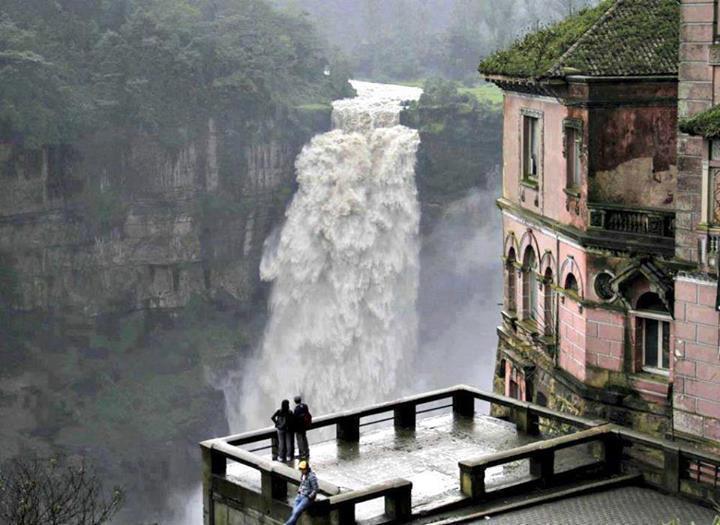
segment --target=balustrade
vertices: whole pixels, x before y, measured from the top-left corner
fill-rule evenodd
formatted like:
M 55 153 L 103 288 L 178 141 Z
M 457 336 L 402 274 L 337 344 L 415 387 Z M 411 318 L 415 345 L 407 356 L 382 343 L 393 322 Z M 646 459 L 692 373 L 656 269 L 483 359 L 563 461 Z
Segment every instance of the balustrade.
M 631 234 L 673 238 L 675 233 L 675 214 L 671 211 L 616 207 L 611 205 L 589 204 L 590 227 L 604 230 Z

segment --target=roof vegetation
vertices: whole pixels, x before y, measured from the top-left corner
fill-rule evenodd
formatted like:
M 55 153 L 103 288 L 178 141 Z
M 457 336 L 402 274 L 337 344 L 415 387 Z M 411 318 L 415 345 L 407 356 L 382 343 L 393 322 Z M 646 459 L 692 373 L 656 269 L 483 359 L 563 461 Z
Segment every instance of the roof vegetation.
M 693 117 L 681 119 L 679 125 L 681 131 L 688 134 L 693 135 L 702 136 L 708 139 L 720 139 L 720 105 L 716 105 L 710 109 L 695 115 Z
M 666 75 L 677 74 L 679 39 L 679 2 L 675 0 L 603 0 L 595 7 L 585 9 L 555 24 L 526 35 L 514 43 L 510 48 L 496 52 L 482 61 L 478 70 L 485 75 L 495 75 L 529 79 L 562 78 L 568 75 L 609 76 Z

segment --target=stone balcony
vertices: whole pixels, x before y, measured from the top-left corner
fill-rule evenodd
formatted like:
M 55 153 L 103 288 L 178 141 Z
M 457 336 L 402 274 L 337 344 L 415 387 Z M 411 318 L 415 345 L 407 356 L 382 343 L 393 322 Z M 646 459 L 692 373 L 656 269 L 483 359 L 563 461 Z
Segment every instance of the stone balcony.
M 705 501 L 720 497 L 720 458 L 604 423 L 566 414 L 537 405 L 464 386 L 460 386 L 315 419 L 311 431 L 311 463 L 320 480 L 320 496 L 300 523 L 381 523 L 445 521 L 516 511 L 531 505 L 629 485 L 640 485 Z M 299 474 L 295 467 L 270 460 L 275 440 L 273 428 L 202 442 L 203 461 L 204 521 L 205 525 L 231 525 L 251 523 L 282 523 L 289 515 Z M 482 414 L 491 405 L 495 414 L 505 414 L 502 419 Z
M 675 227 L 675 211 L 624 206 L 600 203 L 588 203 L 589 217 L 589 227 L 588 232 L 592 235 L 606 235 L 614 242 L 622 242 L 651 253 L 660 252 L 672 255 L 674 251 Z

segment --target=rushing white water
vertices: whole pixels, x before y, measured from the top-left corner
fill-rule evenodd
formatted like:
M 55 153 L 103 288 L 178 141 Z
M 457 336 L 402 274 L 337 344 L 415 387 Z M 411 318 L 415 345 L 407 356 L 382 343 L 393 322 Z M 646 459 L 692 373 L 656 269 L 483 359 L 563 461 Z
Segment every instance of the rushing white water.
M 416 131 L 398 124 L 402 101 L 419 98 L 421 89 L 353 81 L 358 97 L 334 102 L 333 131 L 314 137 L 296 159 L 298 190 L 287 211 L 283 229 L 267 242 L 261 266 L 261 278 L 273 282 L 269 306 L 271 314 L 257 358 L 244 373 L 241 403 L 228 403 L 228 417 L 232 429 L 267 424 L 269 416 L 282 399 L 301 392 L 317 414 L 385 399 L 397 389 L 411 368 L 417 344 L 418 229 L 419 211 L 414 173 L 419 138 Z

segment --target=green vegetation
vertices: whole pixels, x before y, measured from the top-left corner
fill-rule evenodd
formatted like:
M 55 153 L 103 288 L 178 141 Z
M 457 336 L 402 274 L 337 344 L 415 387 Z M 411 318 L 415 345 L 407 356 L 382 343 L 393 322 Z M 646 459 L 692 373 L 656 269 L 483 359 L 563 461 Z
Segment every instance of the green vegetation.
M 471 188 L 484 186 L 491 172 L 500 161 L 499 155 L 502 125 L 502 108 L 497 102 L 497 92 L 490 86 L 482 85 L 474 89 L 464 88 L 456 82 L 438 79 L 431 79 L 425 82 L 423 95 L 406 109 L 401 116 L 403 123 L 419 130 L 421 137 L 416 174 L 419 193 L 423 202 L 442 203 L 457 199 Z M 479 93 L 482 98 L 478 98 L 474 93 Z
M 6 453 L 11 457 L 20 449 L 81 454 L 97 465 L 99 474 L 106 482 L 126 487 L 129 504 L 123 512 L 142 512 L 144 518 L 164 505 L 165 492 L 194 482 L 197 466 L 195 443 L 210 436 L 228 432 L 223 415 L 224 400 L 216 379 L 237 368 L 239 356 L 247 355 L 262 329 L 264 316 L 249 317 L 199 296 L 193 296 L 185 308 L 176 312 L 141 311 L 100 317 L 96 319 L 56 317 L 51 314 L 16 312 L 4 322 L 0 320 L 0 338 L 9 345 L 3 348 L 3 364 L 0 375 L 22 376 L 39 407 L 17 403 L 13 395 L 0 397 L 0 416 L 18 423 L 9 427 L 10 434 L 0 433 Z M 125 516 L 121 523 L 147 522 Z M 168 482 L 168 468 L 180 478 Z M 18 335 L 7 339 L 7 331 Z
M 458 88 L 458 92 L 461 94 L 469 94 L 476 98 L 480 102 L 488 102 L 494 104 L 502 104 L 503 100 L 503 91 L 495 85 L 490 83 L 486 83 L 471 88 L 463 87 Z
M 336 68 L 324 54 L 322 42 L 308 21 L 275 11 L 261 0 L 119 0 L 96 2 L 21 0 L 7 0 L 0 21 L 0 134 L 32 148 L 42 144 L 72 143 L 85 134 L 107 127 L 154 136 L 169 148 L 182 145 L 214 115 L 221 115 L 237 125 L 272 114 L 279 108 L 308 103 L 326 103 L 332 98 L 348 94 L 347 69 L 340 65 Z M 330 67 L 334 74 L 324 75 L 325 67 Z
M 480 72 L 487 75 L 500 75 L 525 78 L 560 77 L 568 73 L 594 75 L 671 74 L 677 71 L 677 50 L 679 43 L 679 6 L 677 0 L 635 0 L 631 2 L 619 2 L 615 0 L 603 0 L 598 6 L 582 10 L 562 21 L 526 35 L 509 48 L 495 53 L 482 61 L 479 67 Z M 588 31 L 597 23 L 597 30 Z
M 436 78 L 432 78 L 424 82 L 422 95 L 417 103 L 417 107 L 431 107 L 444 106 L 456 104 L 467 105 L 473 108 L 484 105 L 501 103 L 503 99 L 502 90 L 493 84 L 485 83 L 472 87 L 466 87 L 456 82 Z
M 459 95 L 469 95 L 476 100 L 481 103 L 501 104 L 503 101 L 503 94 L 502 90 L 492 83 L 484 83 L 475 84 L 470 87 L 460 83 L 449 81 L 448 85 L 453 86 Z M 404 80 L 393 82 L 397 84 L 410 87 L 419 87 L 425 89 L 429 82 L 432 90 L 432 85 L 438 81 L 435 77 L 430 79 L 414 80 Z
M 708 139 L 716 139 L 720 138 L 720 105 L 716 105 L 710 109 L 695 115 L 693 117 L 681 119 L 679 125 L 681 131 L 688 134 L 702 136 Z

